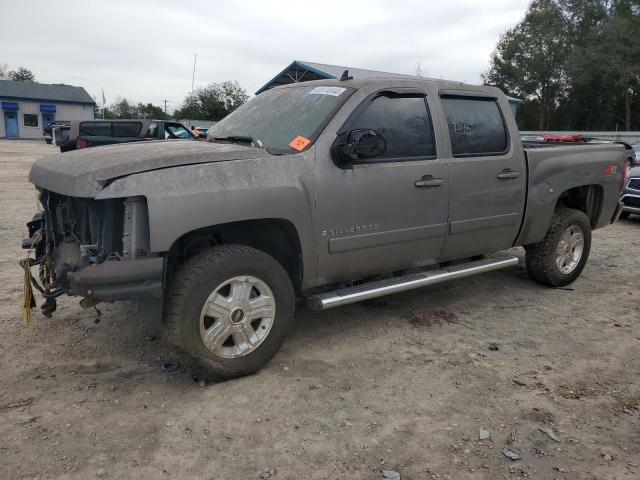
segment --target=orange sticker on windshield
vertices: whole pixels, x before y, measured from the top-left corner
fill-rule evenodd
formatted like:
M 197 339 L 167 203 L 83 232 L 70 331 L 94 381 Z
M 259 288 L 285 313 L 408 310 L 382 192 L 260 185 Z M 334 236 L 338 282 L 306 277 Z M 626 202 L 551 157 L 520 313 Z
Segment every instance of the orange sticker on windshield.
M 293 139 L 289 144 L 289 146 L 300 152 L 304 150 L 311 142 L 310 140 L 303 136 L 299 135 Z

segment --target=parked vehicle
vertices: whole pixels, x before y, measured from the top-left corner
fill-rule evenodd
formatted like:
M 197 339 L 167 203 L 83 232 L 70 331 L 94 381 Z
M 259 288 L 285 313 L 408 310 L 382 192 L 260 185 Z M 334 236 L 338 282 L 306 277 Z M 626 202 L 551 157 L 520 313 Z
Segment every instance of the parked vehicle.
M 623 208 L 620 217 L 625 219 L 630 217 L 632 215 L 640 215 L 640 143 L 632 145 L 634 153 L 634 162 L 629 174 L 630 178 L 624 190 L 622 198 Z
M 209 127 L 195 127 L 198 132 L 198 136 L 201 138 L 206 139 L 208 130 L 209 130 Z
M 103 145 L 151 140 L 180 139 L 197 139 L 194 133 L 182 124 L 178 122 L 158 120 L 134 119 L 119 119 L 115 120 L 88 120 L 68 122 L 68 125 L 55 128 L 55 144 L 60 147 L 60 151 L 63 152 Z
M 633 164 L 636 165 L 640 165 L 640 142 L 632 145 L 631 146 L 634 153 L 634 159 Z
M 47 144 L 51 144 L 53 140 L 53 129 L 57 127 L 68 126 L 70 122 L 62 120 L 55 120 L 47 125 L 43 126 L 43 136 Z
M 37 161 L 28 176 L 37 188 L 43 211 L 28 224 L 29 238 L 23 244 L 35 252 L 35 261 L 55 270 L 54 285 L 44 293 L 50 299 L 65 293 L 82 297 L 81 305 L 134 298 L 163 299 L 164 336 L 200 375 L 220 380 L 255 372 L 277 352 L 292 324 L 296 296 L 305 298 L 312 308 L 324 309 L 516 265 L 517 256 L 496 253 L 518 245 L 525 247 L 527 271 L 535 281 L 555 288 L 569 284 L 581 274 L 590 253 L 592 230 L 614 223 L 621 209 L 619 200 L 625 178 L 625 150 L 621 144 L 523 147 L 507 98 L 496 88 L 433 80 L 389 77 L 305 82 L 275 88 L 258 95 L 209 130 L 209 142 L 154 142 L 102 147 L 93 151 L 78 151 Z M 44 306 L 46 313 L 55 308 L 49 300 Z

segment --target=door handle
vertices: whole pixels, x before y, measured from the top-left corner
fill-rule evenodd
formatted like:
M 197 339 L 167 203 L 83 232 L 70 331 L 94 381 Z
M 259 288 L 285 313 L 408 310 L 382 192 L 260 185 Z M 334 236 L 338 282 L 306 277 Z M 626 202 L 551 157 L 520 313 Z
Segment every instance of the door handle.
M 435 178 L 431 175 L 424 175 L 421 179 L 415 182 L 415 187 L 420 188 L 427 188 L 440 187 L 444 185 L 444 180 L 440 178 Z
M 497 175 L 497 178 L 503 180 L 511 179 L 515 179 L 519 178 L 519 172 L 514 171 L 510 169 L 504 169 L 502 172 Z

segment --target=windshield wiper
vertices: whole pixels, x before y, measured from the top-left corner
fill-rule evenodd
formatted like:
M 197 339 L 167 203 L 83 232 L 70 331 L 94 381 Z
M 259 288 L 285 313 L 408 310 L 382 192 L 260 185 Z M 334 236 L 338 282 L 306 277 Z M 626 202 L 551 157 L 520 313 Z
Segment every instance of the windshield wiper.
M 212 137 L 216 141 L 220 141 L 232 143 L 249 143 L 251 146 L 259 148 L 264 148 L 260 139 L 255 139 L 251 136 L 247 136 L 235 135 L 236 136 L 218 137 Z

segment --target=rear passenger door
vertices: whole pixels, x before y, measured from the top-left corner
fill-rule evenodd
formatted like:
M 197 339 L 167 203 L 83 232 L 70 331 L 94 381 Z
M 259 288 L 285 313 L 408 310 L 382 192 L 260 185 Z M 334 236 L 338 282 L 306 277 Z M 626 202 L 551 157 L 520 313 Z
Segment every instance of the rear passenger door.
M 449 172 L 450 176 L 449 233 L 443 253 L 444 259 L 454 259 L 511 248 L 518 233 L 524 211 L 527 173 L 525 169 L 524 153 L 518 140 L 510 138 L 508 126 L 503 111 L 506 105 L 501 105 L 497 98 L 477 92 L 440 91 L 440 97 L 442 110 L 441 121 L 443 130 L 448 131 L 450 142 Z M 507 118 L 511 123 L 511 131 L 518 131 L 511 116 Z

